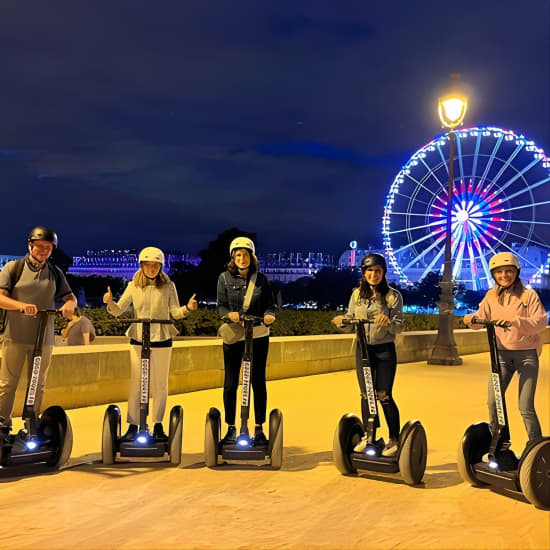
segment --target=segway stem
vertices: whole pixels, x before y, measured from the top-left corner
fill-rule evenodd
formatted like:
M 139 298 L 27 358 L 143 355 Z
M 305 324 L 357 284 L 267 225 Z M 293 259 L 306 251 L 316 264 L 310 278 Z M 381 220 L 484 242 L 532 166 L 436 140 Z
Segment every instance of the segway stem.
M 148 432 L 148 428 L 147 419 L 149 412 L 150 378 L 151 339 L 150 333 L 151 329 L 151 324 L 172 324 L 172 320 L 162 319 L 153 319 L 145 318 L 141 319 L 133 318 L 126 318 L 119 321 L 134 324 L 142 324 L 141 366 L 140 375 L 140 419 L 139 432 Z
M 38 421 L 37 414 L 35 407 L 35 402 L 42 365 L 42 355 L 44 338 L 49 315 L 54 315 L 59 312 L 54 309 L 46 309 L 44 310 L 38 310 L 37 314 L 38 318 L 38 327 L 32 357 L 32 365 L 30 371 L 30 377 L 27 388 L 22 415 L 25 427 L 25 429 L 31 438 L 35 438 L 37 434 Z
M 476 318 L 472 320 L 472 324 L 479 324 L 486 327 L 490 350 L 491 370 L 491 379 L 494 396 L 497 415 L 497 429 L 492 436 L 491 444 L 489 450 L 489 456 L 494 457 L 497 450 L 505 450 L 511 448 L 510 433 L 505 396 L 502 390 L 502 372 L 498 354 L 497 343 L 495 329 L 496 321 Z
M 241 408 L 241 418 L 240 435 L 249 435 L 248 423 L 250 407 L 250 389 L 253 364 L 253 328 L 263 322 L 264 318 L 240 312 L 239 316 L 245 331 L 245 347 L 243 357 L 242 391 Z

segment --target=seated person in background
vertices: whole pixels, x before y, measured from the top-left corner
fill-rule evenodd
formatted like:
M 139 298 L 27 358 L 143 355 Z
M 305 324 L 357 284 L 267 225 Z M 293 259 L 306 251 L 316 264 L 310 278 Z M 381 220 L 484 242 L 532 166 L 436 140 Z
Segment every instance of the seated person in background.
M 67 345 L 88 345 L 94 341 L 96 335 L 94 326 L 88 318 L 81 315 L 80 309 L 76 308 L 71 320 L 61 334 L 63 338 L 67 340 Z

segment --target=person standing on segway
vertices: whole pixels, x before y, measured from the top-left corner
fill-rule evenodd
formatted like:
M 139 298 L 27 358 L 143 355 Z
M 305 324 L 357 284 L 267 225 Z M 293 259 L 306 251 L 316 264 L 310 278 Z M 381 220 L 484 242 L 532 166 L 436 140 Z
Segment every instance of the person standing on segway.
M 219 275 L 217 287 L 217 309 L 220 316 L 227 317 L 229 323 L 238 323 L 249 285 L 254 284 L 254 287 L 247 313 L 263 318 L 264 326 L 255 326 L 253 338 L 253 355 L 251 379 L 254 398 L 255 424 L 254 445 L 258 446 L 268 444 L 262 426 L 265 421 L 267 404 L 266 367 L 269 343 L 269 327 L 275 320 L 275 308 L 272 290 L 266 276 L 258 272 L 258 261 L 255 255 L 255 247 L 253 241 L 246 237 L 237 237 L 230 244 L 230 260 L 225 271 Z M 228 431 L 221 441 L 222 445 L 236 443 L 236 428 L 235 423 L 237 391 L 242 360 L 245 346 L 243 329 L 242 337 L 234 343 L 223 343 L 224 365 L 225 372 L 223 393 L 225 414 L 225 420 L 228 425 Z M 255 273 L 255 281 L 250 281 Z
M 71 319 L 77 304 L 76 299 L 61 269 L 48 260 L 54 249 L 58 244 L 58 238 L 55 232 L 47 227 L 38 226 L 32 229 L 27 239 L 28 253 L 24 258 L 8 262 L 0 272 L 0 308 L 7 310 L 6 319 L 7 323 L 3 337 L 2 354 L 0 373 L 0 436 L 7 437 L 11 428 L 11 417 L 17 386 L 26 360 L 29 370 L 32 370 L 32 358 L 39 321 L 37 314 L 38 310 L 54 309 L 56 299 L 65 301 L 60 310 L 64 317 Z M 49 316 L 43 343 L 41 370 L 35 400 L 35 410 L 39 413 L 54 343 L 54 318 Z
M 464 316 L 464 323 L 477 331 L 484 326 L 471 323 L 476 319 L 482 319 L 496 321 L 495 331 L 501 372 L 502 391 L 505 392 L 515 371 L 519 373 L 519 407 L 530 442 L 542 436 L 541 427 L 534 406 L 534 400 L 539 368 L 539 356 L 542 351 L 542 342 L 541 333 L 545 328 L 547 323 L 546 312 L 536 291 L 525 287 L 520 278 L 521 264 L 513 253 L 505 252 L 494 255 L 489 262 L 489 267 L 495 283 L 494 287 L 487 292 L 477 312 Z M 488 401 L 491 433 L 496 433 L 498 422 L 493 386 L 490 378 L 489 382 Z
M 139 254 L 140 269 L 136 273 L 133 279 L 127 286 L 119 301 L 115 303 L 109 287 L 103 298 L 110 314 L 117 317 L 133 305 L 136 318 L 161 319 L 181 319 L 199 307 L 194 294 L 185 306 L 180 307 L 176 288 L 174 284 L 163 270 L 165 262 L 164 253 L 157 247 L 146 247 Z M 168 378 L 172 347 L 172 339 L 179 331 L 171 324 L 152 323 L 151 328 L 151 369 L 150 376 L 151 394 L 153 399 L 152 418 L 154 423 L 153 436 L 160 441 L 168 441 L 162 425 L 168 393 Z M 127 420 L 129 425 L 128 430 L 123 439 L 131 442 L 137 434 L 140 416 L 140 377 L 141 369 L 142 325 L 133 323 L 125 334 L 130 337 L 131 371 Z
M 403 329 L 403 301 L 400 293 L 389 286 L 386 280 L 387 264 L 383 255 L 372 253 L 364 257 L 361 263 L 362 276 L 359 287 L 352 292 L 346 314 L 335 316 L 331 322 L 341 327 L 343 318 L 369 319 L 375 322 L 366 327 L 367 348 L 369 359 L 375 373 L 375 387 L 378 400 L 382 406 L 389 430 L 389 439 L 382 452 L 382 456 L 390 457 L 395 455 L 398 449 L 398 441 L 400 429 L 400 420 L 399 411 L 392 395 L 392 391 L 397 365 L 396 349 L 394 342 L 396 335 Z M 360 350 L 358 345 L 356 351 L 356 370 L 360 385 L 363 377 Z M 353 449 L 357 452 L 363 451 L 366 445 L 366 437 Z M 362 407 L 368 411 L 367 395 L 362 395 Z

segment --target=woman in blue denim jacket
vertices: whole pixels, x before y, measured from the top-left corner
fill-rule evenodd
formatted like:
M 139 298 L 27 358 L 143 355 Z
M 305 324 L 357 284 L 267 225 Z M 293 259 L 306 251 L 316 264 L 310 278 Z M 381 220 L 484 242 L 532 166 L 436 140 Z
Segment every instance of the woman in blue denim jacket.
M 230 261 L 225 272 L 219 275 L 217 287 L 217 310 L 220 315 L 227 318 L 230 323 L 238 323 L 240 319 L 239 314 L 242 310 L 247 288 L 253 273 L 257 273 L 254 290 L 247 313 L 263 318 L 263 326 L 254 327 L 253 354 L 251 381 L 254 398 L 255 424 L 254 445 L 267 445 L 267 440 L 262 427 L 265 421 L 267 401 L 266 376 L 266 366 L 269 343 L 269 327 L 275 320 L 275 309 L 272 291 L 268 279 L 257 271 L 258 267 L 254 244 L 251 240 L 245 237 L 237 237 L 230 245 Z M 225 375 L 224 380 L 224 395 L 225 420 L 228 425 L 228 431 L 222 441 L 223 444 L 235 442 L 236 438 L 236 428 L 235 423 L 237 390 L 244 348 L 244 335 L 238 342 L 223 345 Z

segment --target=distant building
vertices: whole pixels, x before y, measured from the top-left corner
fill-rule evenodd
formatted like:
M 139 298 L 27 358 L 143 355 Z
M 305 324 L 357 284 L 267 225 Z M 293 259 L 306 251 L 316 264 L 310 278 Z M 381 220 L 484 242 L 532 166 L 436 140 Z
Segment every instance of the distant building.
M 118 277 L 128 280 L 132 279 L 135 273 L 139 268 L 138 260 L 139 250 L 127 249 L 129 250 L 88 250 L 84 256 L 77 256 L 73 257 L 73 265 L 69 268 L 68 273 L 78 276 L 89 276 L 93 275 Z M 175 253 L 168 252 L 164 254 L 166 263 L 164 269 L 169 275 L 178 264 L 186 263 L 194 265 L 198 265 L 200 259 L 189 254 Z
M 271 252 L 258 257 L 260 271 L 266 275 L 270 280 L 274 280 L 286 283 L 298 280 L 303 277 L 314 277 L 317 272 L 324 268 L 335 268 L 333 256 L 322 252 Z
M 11 261 L 16 260 L 22 257 L 22 255 L 17 256 L 13 255 L 0 255 L 0 270 L 7 262 Z

